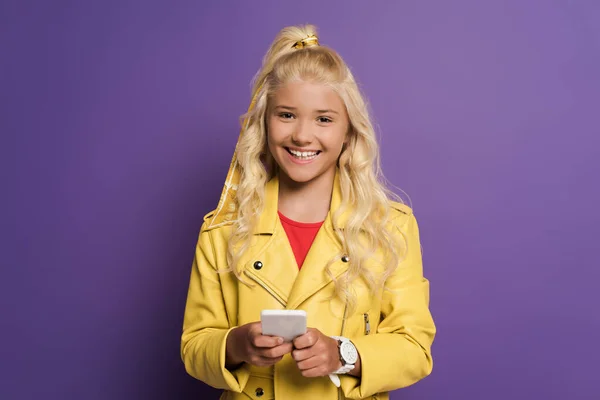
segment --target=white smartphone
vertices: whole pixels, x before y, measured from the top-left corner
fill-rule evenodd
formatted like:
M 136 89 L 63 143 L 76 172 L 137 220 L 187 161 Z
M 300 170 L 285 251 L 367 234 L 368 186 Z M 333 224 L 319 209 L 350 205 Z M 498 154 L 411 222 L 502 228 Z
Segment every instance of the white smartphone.
M 286 342 L 291 341 L 296 337 L 306 333 L 307 327 L 307 318 L 305 310 L 261 310 L 261 318 L 262 334 L 265 335 L 282 337 Z

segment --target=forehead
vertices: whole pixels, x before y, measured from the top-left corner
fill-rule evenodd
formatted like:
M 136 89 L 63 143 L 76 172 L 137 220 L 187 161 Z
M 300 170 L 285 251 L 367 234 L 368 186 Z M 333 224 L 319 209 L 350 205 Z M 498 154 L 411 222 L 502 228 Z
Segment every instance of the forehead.
M 281 106 L 285 106 L 308 110 L 318 110 L 331 109 L 340 112 L 345 108 L 342 100 L 338 94 L 329 86 L 317 83 L 298 81 L 285 84 L 276 90 L 272 97 L 272 104 L 274 107 Z

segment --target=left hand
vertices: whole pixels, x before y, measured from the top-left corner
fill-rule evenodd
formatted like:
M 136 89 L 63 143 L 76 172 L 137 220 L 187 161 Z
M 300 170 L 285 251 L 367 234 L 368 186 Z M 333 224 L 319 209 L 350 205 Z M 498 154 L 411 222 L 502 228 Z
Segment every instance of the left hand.
M 293 339 L 294 350 L 292 352 L 292 356 L 301 372 L 304 377 L 315 377 L 326 376 L 342 367 L 339 355 L 338 344 L 336 340 L 330 337 L 325 335 L 315 328 L 308 328 L 306 333 Z

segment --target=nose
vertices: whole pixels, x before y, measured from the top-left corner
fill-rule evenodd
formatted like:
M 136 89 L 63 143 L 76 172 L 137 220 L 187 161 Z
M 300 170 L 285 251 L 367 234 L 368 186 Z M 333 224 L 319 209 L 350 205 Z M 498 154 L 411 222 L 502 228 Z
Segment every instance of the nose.
M 309 122 L 299 120 L 295 127 L 292 133 L 292 140 L 296 145 L 301 146 L 306 145 L 311 143 L 313 135 L 312 132 L 312 128 Z

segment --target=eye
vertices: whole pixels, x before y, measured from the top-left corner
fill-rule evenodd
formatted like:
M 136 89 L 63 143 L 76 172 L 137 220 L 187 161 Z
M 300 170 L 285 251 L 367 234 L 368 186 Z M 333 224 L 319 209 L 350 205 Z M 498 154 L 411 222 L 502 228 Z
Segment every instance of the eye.
M 332 119 L 331 118 L 322 116 L 323 117 L 318 117 L 318 122 L 323 123 L 331 123 L 332 121 Z
M 287 112 L 283 112 L 278 114 L 279 117 L 285 119 L 290 119 L 294 118 L 294 115 L 291 113 Z

